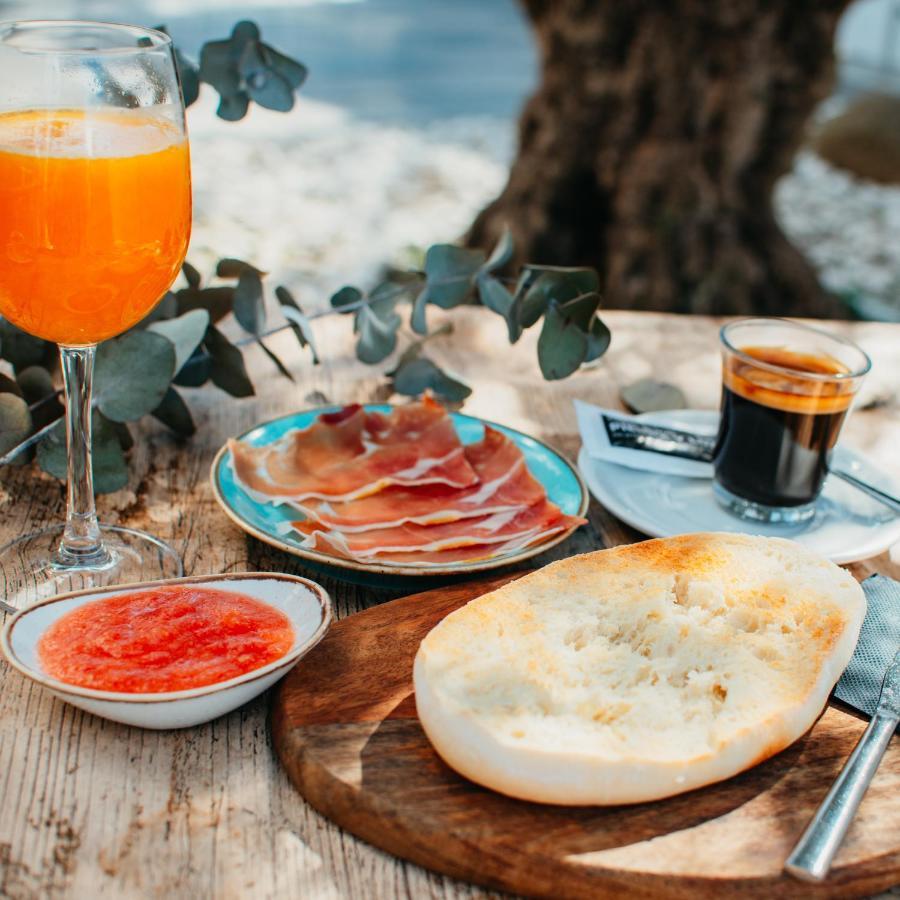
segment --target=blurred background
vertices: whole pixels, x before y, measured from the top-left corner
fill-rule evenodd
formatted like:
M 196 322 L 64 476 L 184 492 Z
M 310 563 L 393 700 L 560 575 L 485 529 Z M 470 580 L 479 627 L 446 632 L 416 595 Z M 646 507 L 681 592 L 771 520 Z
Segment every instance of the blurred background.
M 0 0 L 0 18 L 85 18 L 167 26 L 180 49 L 195 60 L 203 41 L 227 37 L 235 21 L 247 17 L 259 23 L 264 41 L 307 64 L 311 73 L 293 113 L 282 115 L 253 106 L 244 121 L 226 124 L 215 117 L 215 98 L 208 86 L 188 113 L 194 164 L 196 217 L 190 260 L 209 269 L 221 255 L 249 259 L 292 287 L 313 308 L 344 283 L 370 284 L 384 265 L 415 263 L 423 248 L 437 241 L 454 241 L 467 232 L 479 212 L 503 190 L 516 150 L 517 116 L 539 81 L 538 53 L 530 20 L 516 0 L 133 0 Z M 900 19 L 900 0 L 855 0 L 841 14 L 836 33 L 837 71 L 832 95 L 819 106 L 788 171 L 775 183 L 774 212 L 788 239 L 808 257 L 826 290 L 838 295 L 848 315 L 900 320 Z M 641 305 L 621 302 L 608 293 L 606 306 Z M 534 260 L 579 263 L 595 260 Z

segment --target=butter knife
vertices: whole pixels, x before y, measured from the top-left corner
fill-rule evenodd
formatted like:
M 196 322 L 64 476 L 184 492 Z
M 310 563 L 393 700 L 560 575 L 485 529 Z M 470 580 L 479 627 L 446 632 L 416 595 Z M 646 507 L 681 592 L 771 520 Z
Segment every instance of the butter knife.
M 884 677 L 876 712 L 834 783 L 785 863 L 785 871 L 803 881 L 820 882 L 827 876 L 834 857 L 848 829 L 858 807 L 900 721 L 900 650 L 898 650 Z

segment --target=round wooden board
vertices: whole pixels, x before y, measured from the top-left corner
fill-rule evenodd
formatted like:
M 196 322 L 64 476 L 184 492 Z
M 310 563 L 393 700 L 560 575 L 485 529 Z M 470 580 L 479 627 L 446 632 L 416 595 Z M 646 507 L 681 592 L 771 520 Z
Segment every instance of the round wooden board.
M 441 618 L 474 597 L 516 576 L 440 588 L 379 606 L 337 622 L 323 641 L 283 680 L 274 700 L 272 726 L 276 751 L 297 789 L 315 808 L 342 827 L 374 845 L 434 870 L 484 885 L 533 896 L 586 898 L 861 897 L 900 883 L 900 737 L 894 738 L 825 884 L 804 884 L 781 874 L 781 864 L 865 727 L 864 720 L 831 706 L 807 735 L 776 757 L 728 781 L 656 803 L 603 808 L 554 807 L 513 800 L 470 783 L 450 770 L 431 748 L 417 720 L 411 680 L 412 660 L 422 638 Z

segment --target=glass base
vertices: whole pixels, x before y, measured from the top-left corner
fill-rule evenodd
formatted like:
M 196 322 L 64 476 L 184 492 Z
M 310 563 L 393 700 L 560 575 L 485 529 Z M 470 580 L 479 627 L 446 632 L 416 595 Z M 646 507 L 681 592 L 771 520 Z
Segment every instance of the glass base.
M 738 496 L 714 481 L 713 486 L 715 496 L 720 505 L 730 513 L 744 520 L 773 524 L 795 525 L 807 522 L 815 515 L 816 506 L 815 501 L 802 505 L 786 507 L 782 506 L 770 506 L 754 502 Z
M 64 527 L 60 525 L 16 539 L 0 549 L 0 589 L 6 605 L 19 609 L 56 594 L 86 589 L 179 577 L 184 574 L 181 559 L 172 548 L 155 537 L 136 530 L 114 526 L 101 526 L 103 551 L 95 557 L 82 559 L 60 557 L 58 550 Z

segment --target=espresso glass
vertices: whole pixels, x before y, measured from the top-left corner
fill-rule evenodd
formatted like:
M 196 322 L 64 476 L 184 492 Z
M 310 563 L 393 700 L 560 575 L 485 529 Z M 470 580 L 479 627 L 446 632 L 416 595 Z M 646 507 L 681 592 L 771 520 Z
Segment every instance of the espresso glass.
M 867 355 L 852 342 L 812 327 L 780 319 L 746 319 L 727 324 L 720 332 L 723 372 L 720 426 L 714 458 L 714 491 L 720 504 L 741 518 L 760 522 L 794 524 L 805 522 L 815 514 L 815 503 L 827 475 L 830 456 L 859 387 L 871 364 Z

